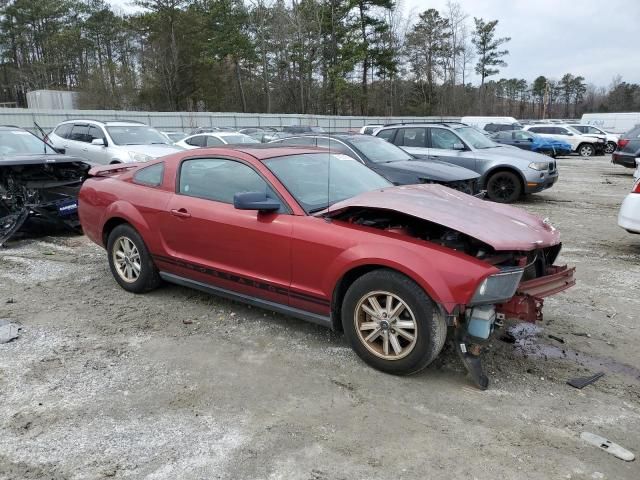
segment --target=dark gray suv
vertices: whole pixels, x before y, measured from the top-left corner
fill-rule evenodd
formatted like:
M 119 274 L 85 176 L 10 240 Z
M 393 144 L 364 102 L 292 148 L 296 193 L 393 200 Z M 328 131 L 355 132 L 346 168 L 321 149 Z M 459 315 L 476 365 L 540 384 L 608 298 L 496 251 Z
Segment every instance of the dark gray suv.
M 540 154 L 522 150 L 515 147 L 497 144 L 475 128 L 461 123 L 421 123 L 419 124 L 402 124 L 388 125 L 378 130 L 375 135 L 392 143 L 424 161 L 444 161 L 473 170 L 480 174 L 480 188 L 486 189 L 488 198 L 496 202 L 509 203 L 516 201 L 521 195 L 539 192 L 551 187 L 559 179 L 555 160 Z

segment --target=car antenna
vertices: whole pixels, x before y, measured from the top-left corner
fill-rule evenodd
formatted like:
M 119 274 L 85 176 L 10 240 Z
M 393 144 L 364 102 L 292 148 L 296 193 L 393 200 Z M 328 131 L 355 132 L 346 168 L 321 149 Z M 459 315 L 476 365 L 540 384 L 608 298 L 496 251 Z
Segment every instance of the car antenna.
M 330 185 L 331 177 L 330 179 L 332 155 L 329 148 L 328 154 L 328 160 L 327 191 L 327 214 L 329 214 L 331 205 L 330 198 Z M 331 123 L 331 118 L 329 121 L 329 136 L 332 132 Z M 331 135 L 329 138 L 329 147 L 331 146 Z

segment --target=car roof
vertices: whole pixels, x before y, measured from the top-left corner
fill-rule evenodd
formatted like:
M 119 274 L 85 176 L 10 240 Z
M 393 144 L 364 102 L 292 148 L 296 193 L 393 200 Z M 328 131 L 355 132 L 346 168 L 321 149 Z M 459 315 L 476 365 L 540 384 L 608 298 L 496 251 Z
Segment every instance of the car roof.
M 71 119 L 61 122 L 61 124 L 74 123 L 81 123 L 96 124 L 108 126 L 144 126 L 148 127 L 150 126 L 142 122 L 130 120 L 112 120 L 104 121 L 92 119 L 87 119 L 79 118 L 77 119 Z
M 252 146 L 248 146 L 240 145 L 227 147 L 228 149 L 248 154 L 261 161 L 273 158 L 293 155 L 308 154 L 327 153 L 328 150 L 320 148 L 300 146 L 274 146 L 274 144 L 248 144 Z

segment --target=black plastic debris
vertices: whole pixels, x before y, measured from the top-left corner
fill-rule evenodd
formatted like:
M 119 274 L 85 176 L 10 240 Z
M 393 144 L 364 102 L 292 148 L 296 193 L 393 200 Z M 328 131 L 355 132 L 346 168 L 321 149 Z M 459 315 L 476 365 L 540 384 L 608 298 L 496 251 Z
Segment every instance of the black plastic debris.
M 590 377 L 578 377 L 568 380 L 566 383 L 578 389 L 581 389 L 588 385 L 593 383 L 603 376 L 604 376 L 604 372 L 600 372 Z

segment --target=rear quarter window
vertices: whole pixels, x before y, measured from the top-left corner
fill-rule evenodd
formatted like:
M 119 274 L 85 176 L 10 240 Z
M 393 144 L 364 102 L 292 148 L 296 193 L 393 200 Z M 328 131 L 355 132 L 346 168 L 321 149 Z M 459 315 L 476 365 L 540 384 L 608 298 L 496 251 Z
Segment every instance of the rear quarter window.
M 133 176 L 133 182 L 137 184 L 154 187 L 157 187 L 161 185 L 163 181 L 164 169 L 164 163 L 159 163 L 150 166 L 139 169 Z

